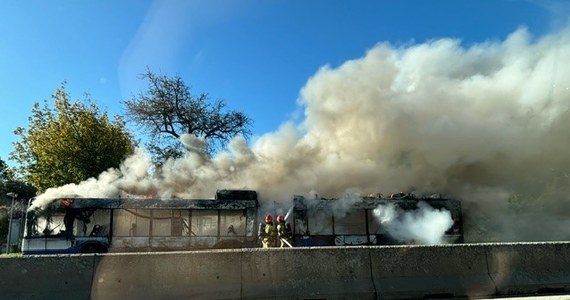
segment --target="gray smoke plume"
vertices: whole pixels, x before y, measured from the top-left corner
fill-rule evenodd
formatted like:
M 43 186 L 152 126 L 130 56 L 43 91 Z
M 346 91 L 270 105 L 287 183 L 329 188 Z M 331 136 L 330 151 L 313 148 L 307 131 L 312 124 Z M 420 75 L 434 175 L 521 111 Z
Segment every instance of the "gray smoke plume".
M 80 184 L 51 189 L 37 198 L 35 205 L 40 206 L 54 196 L 117 196 L 142 195 L 148 197 L 212 197 L 218 188 L 246 188 L 258 190 L 265 203 L 289 202 L 292 194 L 317 192 L 328 197 L 345 194 L 346 190 L 368 192 L 439 192 L 453 195 L 463 201 L 468 241 L 568 239 L 570 234 L 567 224 L 570 199 L 570 156 L 567 149 L 570 143 L 570 69 L 565 64 L 570 61 L 570 33 L 565 30 L 538 38 L 531 37 L 525 29 L 519 29 L 502 41 L 492 41 L 466 46 L 456 39 L 443 39 L 397 47 L 384 42 L 374 46 L 361 58 L 350 60 L 337 67 L 324 66 L 310 78 L 300 92 L 299 104 L 305 113 L 301 123 L 286 122 L 276 131 L 259 136 L 250 146 L 240 136 L 231 142 L 228 150 L 210 159 L 201 153 L 199 139 L 187 136 L 182 138 L 190 151 L 181 159 L 167 161 L 160 172 L 154 172 L 146 155 L 139 151 L 118 170 L 111 170 Z

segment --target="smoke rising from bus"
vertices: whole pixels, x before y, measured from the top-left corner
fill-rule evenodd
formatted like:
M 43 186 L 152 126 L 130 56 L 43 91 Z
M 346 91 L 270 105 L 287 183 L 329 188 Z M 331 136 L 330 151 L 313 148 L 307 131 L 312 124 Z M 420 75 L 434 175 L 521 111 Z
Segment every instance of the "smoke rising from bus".
M 391 203 L 379 206 L 373 210 L 373 215 L 387 232 L 391 236 L 400 242 L 409 242 L 413 241 L 423 244 L 439 244 L 444 243 L 442 239 L 445 233 L 453 224 L 453 220 L 449 211 L 435 209 L 425 202 L 419 201 L 417 210 L 405 211 L 398 208 L 395 204 Z
M 275 131 L 259 136 L 249 146 L 241 136 L 233 140 L 227 150 L 210 159 L 200 150 L 204 141 L 186 135 L 182 139 L 189 150 L 184 158 L 166 161 L 160 172 L 154 171 L 146 154 L 140 151 L 126 160 L 120 169 L 107 171 L 96 178 L 50 190 L 37 198 L 35 205 L 40 206 L 54 196 L 87 196 L 110 197 L 122 196 L 169 197 L 211 197 L 219 188 L 245 188 L 257 190 L 265 204 L 289 202 L 292 195 L 317 193 L 330 197 L 342 195 L 347 191 L 376 192 L 436 192 L 450 194 L 464 201 L 467 240 L 534 240 L 569 238 L 570 230 L 560 226 L 570 205 L 570 156 L 567 151 L 570 144 L 570 68 L 564 67 L 570 59 L 570 35 L 568 29 L 540 37 L 533 37 L 524 29 L 518 29 L 502 41 L 489 41 L 465 46 L 458 39 L 438 39 L 418 44 L 394 45 L 381 43 L 369 49 L 363 57 L 347 61 L 339 66 L 324 66 L 312 76 L 301 90 L 298 102 L 303 114 L 302 119 L 287 122 Z

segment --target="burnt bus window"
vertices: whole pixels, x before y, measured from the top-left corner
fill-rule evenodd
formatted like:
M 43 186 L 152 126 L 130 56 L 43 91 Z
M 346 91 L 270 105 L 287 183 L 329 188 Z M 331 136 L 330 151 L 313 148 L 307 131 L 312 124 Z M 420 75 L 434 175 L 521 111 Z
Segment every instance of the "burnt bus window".
M 33 235 L 38 236 L 45 236 L 61 234 L 60 233 L 65 230 L 64 221 L 63 223 L 64 217 L 64 213 L 55 213 L 50 216 L 41 216 L 37 217 L 36 221 L 35 228 L 33 228 Z
M 362 235 L 366 234 L 366 227 L 365 210 L 348 210 L 344 215 L 342 214 L 335 215 L 334 226 L 335 234 L 340 234 L 344 235 L 351 234 L 358 235 Z
M 114 230 L 113 236 L 130 236 L 134 234 L 131 232 L 132 224 L 136 224 L 136 219 L 135 214 L 130 211 L 119 209 L 114 212 L 114 221 L 113 232 Z
M 245 236 L 246 219 L 244 215 L 243 211 L 220 210 L 220 236 Z
M 190 217 L 191 211 L 189 210 L 178 210 L 179 214 L 180 212 L 180 217 L 176 223 L 173 223 L 173 226 L 177 226 L 177 222 L 179 221 L 180 222 L 180 226 L 182 226 L 181 230 L 181 235 L 184 236 L 190 236 L 191 234 Z M 178 231 L 174 231 L 175 233 Z M 176 215 L 176 210 L 175 213 Z
M 381 225 L 377 217 L 376 218 L 373 212 L 373 209 L 369 209 L 371 210 L 367 210 L 369 223 L 368 221 L 369 230 L 369 234 L 386 234 L 387 232 L 384 226 Z
M 91 218 L 90 223 L 87 227 L 87 234 L 93 236 L 101 236 L 108 235 L 110 227 L 110 223 L 111 209 L 97 209 L 93 214 Z
M 74 236 L 103 236 L 108 234 L 109 227 L 110 223 L 110 209 L 83 209 L 78 212 L 74 224 Z
M 154 210 L 153 215 L 152 236 L 178 236 L 189 235 L 188 225 L 189 217 L 189 210 Z
M 310 209 L 308 212 L 308 229 L 310 235 L 333 235 L 333 224 L 332 219 L 333 221 L 332 215 L 333 217 L 332 211 L 328 210 L 319 210 Z
M 308 234 L 307 229 L 308 231 L 307 224 L 307 211 L 305 210 L 295 210 L 294 213 L 294 231 L 295 235 L 303 236 Z
M 188 212 L 189 211 L 184 211 L 180 209 L 173 209 L 172 212 L 171 234 L 173 236 L 181 236 L 183 231 L 184 231 L 184 220 L 181 216 L 186 212 L 186 216 L 188 216 Z
M 172 236 L 172 210 L 153 210 L 153 215 L 152 236 Z
M 193 210 L 191 217 L 191 229 L 192 235 L 203 236 L 218 236 L 218 210 Z
M 150 231 L 150 209 L 120 209 L 115 211 L 114 226 L 114 236 L 148 236 Z
M 133 230 L 135 234 L 133 235 L 138 236 L 148 236 L 150 233 L 150 224 L 151 210 L 149 209 L 137 209 L 136 212 L 137 212 L 136 219 L 136 226 Z

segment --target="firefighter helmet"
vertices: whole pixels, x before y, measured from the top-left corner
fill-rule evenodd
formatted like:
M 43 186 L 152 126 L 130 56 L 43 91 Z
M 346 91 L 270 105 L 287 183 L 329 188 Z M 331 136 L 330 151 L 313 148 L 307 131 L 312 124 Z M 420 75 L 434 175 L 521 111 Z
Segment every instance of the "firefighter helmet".
M 74 200 L 69 198 L 66 198 L 62 199 L 62 202 L 65 207 L 70 207 L 72 206 L 74 201 L 72 201 Z
M 283 215 L 278 215 L 277 218 L 277 222 L 283 222 L 284 220 L 284 219 Z
M 273 218 L 271 214 L 269 214 L 265 216 L 265 222 L 268 223 L 273 222 Z

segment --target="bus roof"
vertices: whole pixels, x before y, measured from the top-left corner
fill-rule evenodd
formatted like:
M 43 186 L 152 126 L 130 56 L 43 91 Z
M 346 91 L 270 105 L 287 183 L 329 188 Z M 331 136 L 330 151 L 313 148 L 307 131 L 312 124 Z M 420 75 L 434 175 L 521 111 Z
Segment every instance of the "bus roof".
M 71 202 L 70 208 L 100 208 L 119 209 L 123 208 L 160 209 L 219 209 L 238 210 L 258 207 L 258 200 L 240 199 L 137 199 L 105 198 L 61 198 L 55 202 L 63 203 L 65 201 Z
M 338 204 L 338 202 L 345 201 L 351 208 L 358 209 L 367 209 L 376 208 L 378 205 L 392 203 L 402 207 L 415 207 L 418 202 L 422 201 L 426 202 L 435 207 L 442 207 L 453 206 L 453 208 L 457 207 L 460 209 L 461 205 L 460 201 L 456 199 L 445 198 L 441 197 L 415 197 L 395 198 L 377 197 L 363 196 L 344 200 L 339 198 L 308 198 L 299 195 L 295 195 L 294 198 L 295 205 L 297 209 L 307 209 L 309 206 L 313 208 L 329 208 L 333 205 Z

